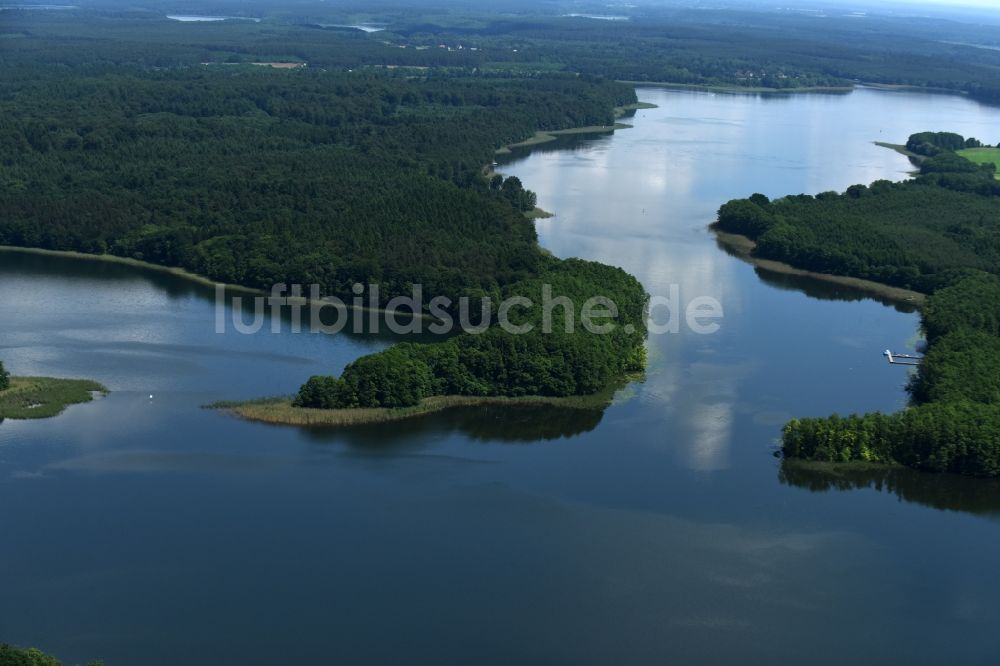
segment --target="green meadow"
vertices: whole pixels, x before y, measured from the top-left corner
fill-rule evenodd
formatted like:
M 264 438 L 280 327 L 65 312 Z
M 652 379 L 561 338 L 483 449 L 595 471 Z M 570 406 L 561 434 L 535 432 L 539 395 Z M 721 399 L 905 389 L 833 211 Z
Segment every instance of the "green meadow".
M 971 161 L 981 164 L 994 164 L 998 170 L 995 174 L 995 178 L 1000 179 L 1000 148 L 992 147 L 983 147 L 981 148 L 970 148 L 957 151 L 957 154 Z

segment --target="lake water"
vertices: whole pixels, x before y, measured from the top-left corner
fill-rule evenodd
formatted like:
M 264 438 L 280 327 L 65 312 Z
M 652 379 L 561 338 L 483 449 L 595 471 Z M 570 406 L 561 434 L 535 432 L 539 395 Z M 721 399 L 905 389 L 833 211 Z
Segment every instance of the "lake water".
M 320 26 L 325 28 L 329 27 L 344 28 L 349 28 L 362 31 L 362 32 L 369 33 L 384 31 L 387 27 L 383 26 L 370 24 L 331 24 L 321 23 Z
M 622 15 L 600 15 L 590 14 L 570 13 L 563 16 L 578 18 L 586 18 L 598 20 L 615 21 L 628 21 L 630 17 Z
M 230 20 L 247 20 L 259 23 L 261 19 L 249 17 L 223 16 L 189 15 L 173 14 L 171 15 L 166 15 L 166 18 L 182 22 L 216 22 Z
M 543 244 L 560 256 L 579 256 L 624 266 L 655 295 L 711 296 L 725 307 L 720 330 L 711 336 L 682 331 L 651 338 L 648 377 L 622 391 L 606 413 L 461 409 L 409 422 L 340 430 L 300 429 L 251 424 L 200 407 L 210 401 L 292 393 L 311 373 L 338 373 L 348 361 L 392 343 L 389 337 L 215 334 L 212 292 L 166 275 L 99 263 L 0 252 L 0 356 L 15 373 L 94 377 L 113 392 L 48 421 L 0 423 L 0 639 L 41 646 L 72 663 L 99 656 L 114 665 L 349 663 L 650 663 L 752 660 L 984 663 L 995 659 L 1000 621 L 1000 488 L 998 484 L 896 471 L 832 476 L 782 465 L 773 455 L 782 422 L 794 415 L 900 408 L 906 370 L 886 364 L 880 352 L 915 344 L 918 315 L 831 285 L 762 273 L 721 250 L 706 228 L 719 205 L 735 195 L 817 192 L 907 174 L 907 160 L 870 142 L 903 140 L 911 131 L 948 129 L 995 141 L 1000 112 L 957 97 L 859 91 L 849 95 L 761 97 L 640 89 L 640 98 L 657 104 L 613 136 L 572 137 L 509 157 L 499 169 L 522 179 L 557 216 L 537 223 Z

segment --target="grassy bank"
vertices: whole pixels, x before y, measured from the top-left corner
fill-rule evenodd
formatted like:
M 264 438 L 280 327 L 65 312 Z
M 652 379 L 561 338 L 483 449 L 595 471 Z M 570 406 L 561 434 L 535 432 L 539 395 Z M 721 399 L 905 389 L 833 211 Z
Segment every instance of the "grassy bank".
M 588 126 L 563 130 L 545 131 L 536 131 L 534 135 L 530 138 L 520 142 L 508 145 L 496 150 L 496 154 L 501 155 L 510 154 L 514 148 L 523 148 L 548 143 L 555 140 L 560 136 L 580 134 L 611 133 L 617 130 L 630 128 L 633 126 L 622 123 L 616 123 L 612 125 L 598 126 Z
M 9 388 L 0 392 L 0 418 L 23 419 L 35 419 L 52 417 L 58 415 L 69 405 L 92 401 L 94 393 L 107 394 L 108 390 L 100 384 L 89 380 L 71 379 L 59 379 L 39 377 L 11 377 Z
M 426 398 L 413 407 L 395 408 L 371 408 L 317 409 L 293 407 L 291 397 L 270 398 L 240 402 L 220 402 L 212 404 L 207 408 L 224 410 L 246 420 L 281 425 L 304 426 L 350 426 L 397 421 L 429 414 L 457 407 L 499 406 L 552 407 L 587 410 L 602 410 L 610 404 L 618 386 L 595 394 L 584 396 L 554 397 L 536 396 L 515 397 L 437 396 Z
M 658 108 L 656 104 L 641 101 L 626 105 L 617 107 L 614 110 L 616 118 L 624 116 L 630 112 L 638 110 Z
M 528 218 L 533 220 L 538 219 L 543 219 L 555 217 L 554 213 L 552 213 L 536 206 L 531 211 L 527 211 L 523 214 Z
M 909 151 L 904 144 L 896 144 L 887 142 L 875 141 L 874 144 L 880 147 L 889 149 L 914 160 L 921 161 L 927 158 L 926 157 Z
M 712 224 L 711 228 L 720 243 L 735 256 L 765 270 L 783 274 L 805 276 L 831 283 L 856 288 L 894 302 L 910 304 L 922 304 L 926 299 L 926 295 L 918 292 L 859 278 L 813 272 L 797 268 L 782 262 L 752 256 L 756 243 L 746 236 L 724 232 Z

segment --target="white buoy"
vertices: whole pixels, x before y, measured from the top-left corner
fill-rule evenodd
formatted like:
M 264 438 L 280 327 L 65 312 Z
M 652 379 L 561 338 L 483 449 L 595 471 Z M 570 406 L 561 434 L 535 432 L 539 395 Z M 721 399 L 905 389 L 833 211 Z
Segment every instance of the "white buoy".
M 151 400 L 154 398 L 153 394 L 150 394 L 149 397 L 150 401 Z

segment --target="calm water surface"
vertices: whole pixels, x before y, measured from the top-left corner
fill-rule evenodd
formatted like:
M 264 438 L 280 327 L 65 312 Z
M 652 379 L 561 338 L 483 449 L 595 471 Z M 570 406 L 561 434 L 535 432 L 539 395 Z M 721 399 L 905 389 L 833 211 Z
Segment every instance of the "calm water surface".
M 660 108 L 637 112 L 633 128 L 608 137 L 574 138 L 511 157 L 500 169 L 519 176 L 557 216 L 537 223 L 543 244 L 560 256 L 579 256 L 624 266 L 658 296 L 679 285 L 682 303 L 699 295 L 717 298 L 726 311 L 719 333 L 664 335 L 650 339 L 650 368 L 645 381 L 628 386 L 605 413 L 490 410 L 454 411 L 407 423 L 342 430 L 303 430 L 246 423 L 199 407 L 214 400 L 291 393 L 312 373 L 338 372 L 352 359 L 391 344 L 390 338 L 215 334 L 212 293 L 163 275 L 96 263 L 0 253 L 0 355 L 17 374 L 86 376 L 104 382 L 112 395 L 48 421 L 0 423 L 0 639 L 45 647 L 71 663 L 100 655 L 114 665 L 349 663 L 654 663 L 748 659 L 893 662 L 991 661 L 999 647 L 1000 488 L 994 484 L 900 472 L 834 476 L 782 466 L 772 455 L 781 424 L 790 416 L 902 407 L 905 371 L 885 364 L 880 351 L 914 345 L 918 316 L 841 288 L 759 273 L 720 249 L 706 228 L 719 205 L 733 196 L 825 191 L 880 178 L 904 178 L 909 164 L 872 140 L 900 141 L 913 131 L 947 129 L 995 140 L 1000 111 L 954 97 L 860 91 L 844 96 L 759 97 L 641 90 L 639 96 Z

